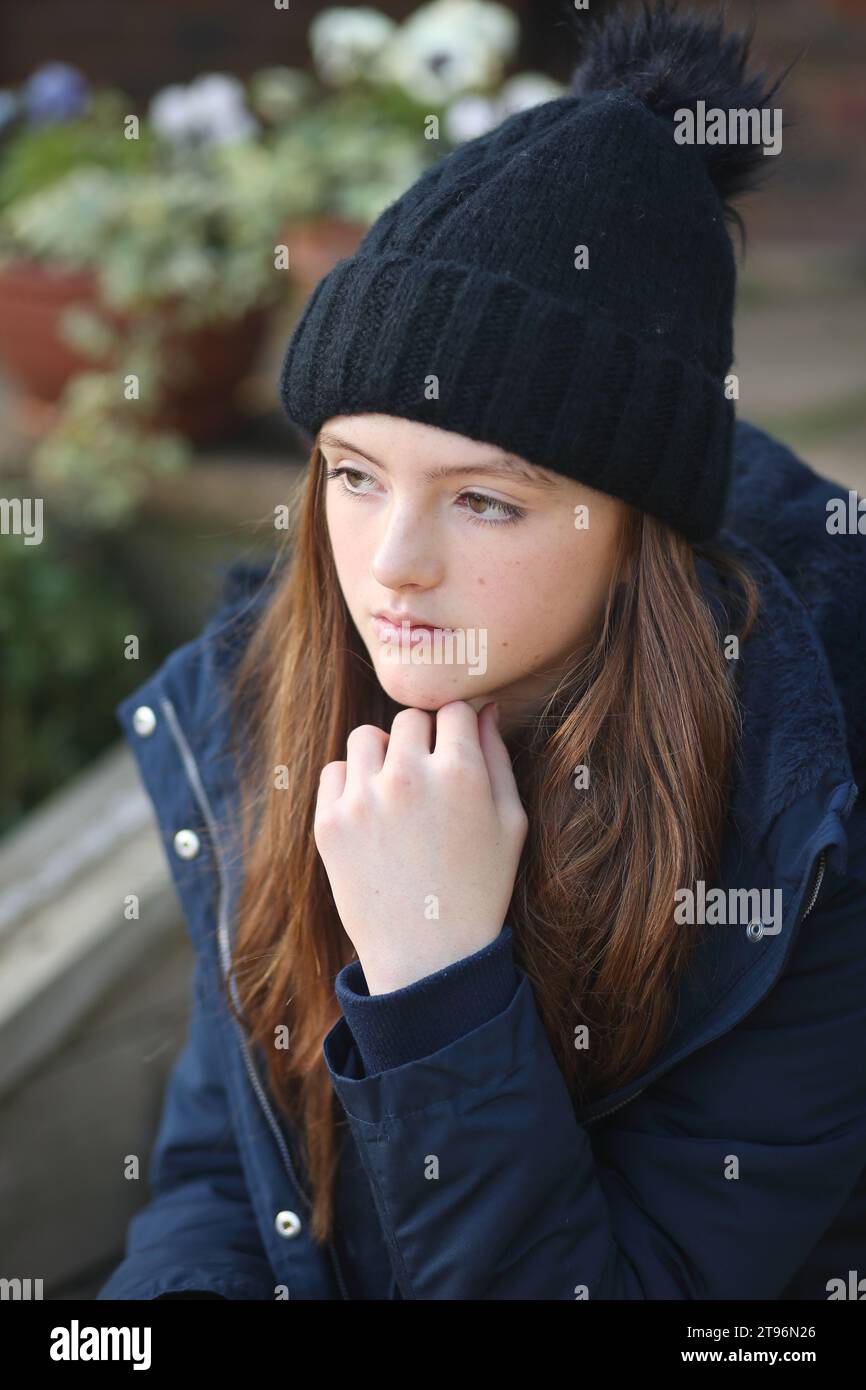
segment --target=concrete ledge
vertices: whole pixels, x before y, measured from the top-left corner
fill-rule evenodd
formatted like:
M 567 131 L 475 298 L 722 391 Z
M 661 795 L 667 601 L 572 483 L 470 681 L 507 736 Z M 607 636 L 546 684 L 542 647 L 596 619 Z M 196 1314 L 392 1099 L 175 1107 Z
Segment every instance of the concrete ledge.
M 95 1003 L 178 923 L 179 907 L 153 814 L 130 751 L 120 742 L 34 814 L 0 846 L 0 1096 L 54 1049 Z M 139 920 L 124 917 L 124 899 L 131 894 L 139 896 Z
M 43 1280 L 45 1297 L 92 1297 L 120 1258 L 129 1218 L 147 1199 L 146 1167 L 162 1105 L 166 1078 L 186 1033 L 193 954 L 152 810 L 132 755 L 121 740 L 0 843 L 0 1132 L 3 1136 L 0 1170 L 0 1276 Z M 139 898 L 139 919 L 124 917 L 124 900 L 133 893 Z M 126 1177 L 126 1160 L 131 1153 L 140 1159 L 140 1179 Z

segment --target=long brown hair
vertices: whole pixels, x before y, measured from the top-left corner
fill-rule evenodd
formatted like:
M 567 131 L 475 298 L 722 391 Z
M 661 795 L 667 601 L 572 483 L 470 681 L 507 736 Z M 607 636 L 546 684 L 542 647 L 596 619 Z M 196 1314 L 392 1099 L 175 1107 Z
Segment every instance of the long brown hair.
M 620 545 L 604 613 L 594 640 L 525 729 L 507 741 L 529 828 L 508 913 L 517 965 L 529 976 L 552 1050 L 576 1104 L 601 1097 L 644 1071 L 667 1037 L 672 1001 L 695 934 L 672 930 L 675 890 L 713 878 L 740 731 L 740 710 L 722 642 L 732 631 L 727 619 L 737 606 L 741 641 L 758 616 L 758 589 L 742 561 L 716 545 L 694 546 L 662 521 L 625 505 Z M 310 1184 L 313 1239 L 323 1243 L 331 1233 L 341 1114 L 322 1055 L 323 1038 L 340 1016 L 333 978 L 356 954 L 339 919 L 312 831 L 319 776 L 326 762 L 344 759 L 348 732 L 365 722 L 388 730 L 400 707 L 383 691 L 342 597 L 326 529 L 322 459 L 315 442 L 304 488 L 295 496 L 286 545 L 274 561 L 277 580 L 241 661 L 233 691 L 233 744 L 240 794 L 243 871 L 233 963 L 243 1025 L 252 1044 L 263 1048 L 271 1094 L 299 1137 Z M 724 595 L 724 634 L 702 592 L 695 558 L 702 552 Z M 586 1023 L 591 1046 L 575 1047 L 575 1029 Z M 274 1045 L 288 1026 L 289 1046 Z

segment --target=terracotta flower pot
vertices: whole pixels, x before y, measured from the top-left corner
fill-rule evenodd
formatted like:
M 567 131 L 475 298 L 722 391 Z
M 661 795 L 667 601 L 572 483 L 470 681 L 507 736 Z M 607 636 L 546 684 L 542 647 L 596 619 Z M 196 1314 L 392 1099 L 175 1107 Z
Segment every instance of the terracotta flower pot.
M 292 285 L 300 301 L 304 302 L 320 280 L 340 259 L 353 255 L 368 228 L 364 224 L 326 215 L 307 220 L 291 223 L 283 227 L 282 240 L 289 249 L 289 273 Z
M 18 423 L 24 434 L 37 437 L 50 429 L 58 413 L 57 403 L 65 385 L 75 374 L 109 364 L 76 351 L 60 334 L 60 319 L 64 310 L 73 305 L 95 309 L 117 327 L 124 327 L 135 316 L 119 314 L 100 305 L 95 274 L 87 271 L 58 271 L 23 259 L 0 268 L 0 362 L 7 373 L 23 390 L 17 405 Z M 269 310 L 255 308 L 239 319 L 191 330 L 173 327 L 171 305 L 164 306 L 157 315 L 165 322 L 161 341 L 164 363 L 179 363 L 175 380 L 169 369 L 164 405 L 151 421 L 154 428 L 176 430 L 194 442 L 205 442 L 218 437 L 239 419 L 232 394 L 249 369 L 265 332 Z M 181 354 L 188 354 L 195 367 L 192 375 L 181 370 Z

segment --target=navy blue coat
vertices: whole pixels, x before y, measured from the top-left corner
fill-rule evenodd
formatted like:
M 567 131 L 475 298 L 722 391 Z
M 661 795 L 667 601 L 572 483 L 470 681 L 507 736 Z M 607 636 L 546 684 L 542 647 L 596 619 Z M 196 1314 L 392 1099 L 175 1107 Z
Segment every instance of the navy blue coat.
M 217 827 L 234 794 L 226 743 L 225 686 L 267 593 L 261 569 L 233 567 L 220 610 L 197 639 L 178 649 L 117 711 L 155 809 L 196 956 L 189 1038 L 172 1071 L 149 1171 L 150 1200 L 130 1221 L 125 1256 L 97 1297 L 141 1300 L 194 1288 L 236 1299 L 827 1299 L 829 1281 L 866 1277 L 866 813 L 858 794 L 866 758 L 866 537 L 827 534 L 825 501 L 848 490 L 820 479 L 779 442 L 741 420 L 723 539 L 758 571 L 766 607 L 758 629 L 742 646 L 739 673 L 744 725 L 717 886 L 782 890 L 782 920 L 706 931 L 694 968 L 680 987 L 674 1035 L 641 1076 L 585 1108 L 576 1110 L 554 1061 L 527 976 L 514 965 L 510 927 L 484 950 L 393 995 L 369 996 L 357 961 L 335 981 L 342 1015 L 323 1043 L 325 1060 L 346 1117 L 339 1173 L 337 1233 L 325 1250 L 308 1237 L 309 1195 L 296 1138 L 268 1094 L 263 1064 L 222 1002 L 239 881 Z

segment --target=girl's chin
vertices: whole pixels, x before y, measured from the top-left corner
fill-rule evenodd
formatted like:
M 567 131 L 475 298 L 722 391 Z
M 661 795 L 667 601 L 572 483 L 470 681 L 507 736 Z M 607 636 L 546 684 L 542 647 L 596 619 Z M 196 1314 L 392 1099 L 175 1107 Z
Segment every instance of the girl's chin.
M 486 701 L 485 695 L 467 678 L 448 684 L 442 683 L 441 674 L 405 667 L 405 674 L 395 667 L 380 666 L 377 671 L 379 682 L 386 694 L 397 704 L 434 711 L 448 703 L 461 700 L 471 704 L 478 714 Z

